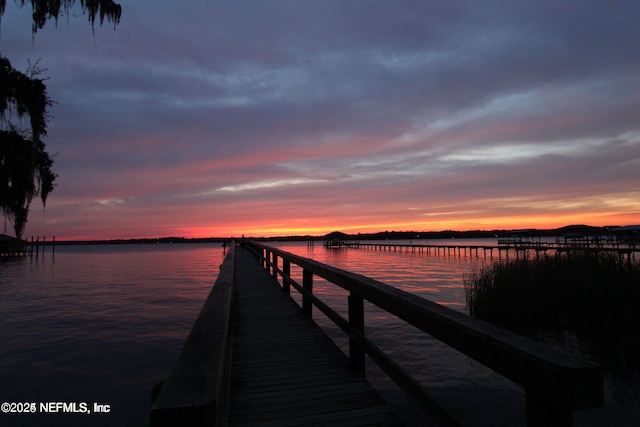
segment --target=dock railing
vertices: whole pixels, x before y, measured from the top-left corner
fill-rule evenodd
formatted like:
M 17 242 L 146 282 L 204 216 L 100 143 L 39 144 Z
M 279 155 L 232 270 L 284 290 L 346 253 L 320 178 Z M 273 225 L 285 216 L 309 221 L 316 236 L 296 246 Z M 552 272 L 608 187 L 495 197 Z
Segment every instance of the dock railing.
M 302 295 L 302 310 L 310 317 L 314 305 L 349 336 L 349 355 L 352 367 L 364 375 L 366 355 L 384 371 L 397 385 L 440 425 L 451 426 L 460 425 L 459 421 L 437 402 L 436 398 L 422 385 L 371 341 L 365 334 L 364 301 L 368 301 L 392 314 L 504 376 L 525 389 L 526 409 L 526 420 L 529 427 L 546 426 L 572 426 L 573 412 L 581 409 L 596 408 L 603 405 L 603 373 L 600 367 L 506 330 L 367 277 L 340 269 L 269 246 L 245 240 L 244 245 L 255 253 L 265 269 L 281 282 L 282 289 L 289 294 L 292 286 Z M 343 317 L 318 298 L 313 292 L 313 279 L 315 275 L 348 291 L 348 320 Z M 291 276 L 291 263 L 302 268 L 302 283 L 296 282 Z

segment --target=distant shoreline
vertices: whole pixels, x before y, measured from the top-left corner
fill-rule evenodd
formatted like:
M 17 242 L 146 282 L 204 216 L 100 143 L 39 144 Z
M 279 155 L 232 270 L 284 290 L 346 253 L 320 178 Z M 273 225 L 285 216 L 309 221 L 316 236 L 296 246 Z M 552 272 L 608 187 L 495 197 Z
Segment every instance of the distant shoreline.
M 120 239 L 86 240 L 61 240 L 42 242 L 46 244 L 68 245 L 145 244 L 202 243 L 222 243 L 244 238 L 252 240 L 267 242 L 280 241 L 320 241 L 330 239 L 357 240 L 403 240 L 420 239 L 487 238 L 505 237 L 516 234 L 521 236 L 544 237 L 572 234 L 592 235 L 599 234 L 607 234 L 627 229 L 631 232 L 638 233 L 640 226 L 630 226 L 622 227 L 618 226 L 598 227 L 583 225 L 571 225 L 554 229 L 486 230 L 455 231 L 451 230 L 421 232 L 419 231 L 387 231 L 372 233 L 365 233 L 349 234 L 336 231 L 322 236 L 301 235 L 297 236 L 253 237 L 254 236 L 208 237 L 201 238 L 167 237 Z

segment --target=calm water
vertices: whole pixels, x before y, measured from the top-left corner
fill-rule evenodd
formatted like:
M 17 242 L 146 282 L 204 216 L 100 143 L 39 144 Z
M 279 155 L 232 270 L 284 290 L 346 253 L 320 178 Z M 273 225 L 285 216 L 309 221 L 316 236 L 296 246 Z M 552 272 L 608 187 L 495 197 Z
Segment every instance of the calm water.
M 49 249 L 37 258 L 0 262 L 0 330 L 3 336 L 0 351 L 0 402 L 85 402 L 91 407 L 95 403 L 111 405 L 110 414 L 0 415 L 0 425 L 31 426 L 51 425 L 74 426 L 148 426 L 151 388 L 170 371 L 212 285 L 225 254 L 219 245 L 168 245 L 57 246 L 54 257 Z M 422 382 L 430 387 L 439 398 L 471 425 L 515 425 L 522 421 L 524 401 L 519 387 L 389 315 L 367 305 L 366 332 Z M 285 250 L 366 275 L 464 312 L 463 275 L 491 260 L 474 257 L 385 252 L 352 249 L 328 250 L 317 244 L 309 249 L 305 243 L 275 243 Z M 368 368 L 368 376 L 387 398 L 418 425 L 425 422 L 375 368 Z M 313 289 L 346 315 L 346 295 L 317 279 Z M 343 347 L 346 342 L 339 331 L 321 316 L 314 317 Z M 629 425 L 623 415 L 614 424 L 597 422 L 589 425 Z M 578 420 L 600 418 L 586 412 Z
M 51 414 L 44 416 L 25 414 L 10 416 L 0 413 L 0 425 L 34 426 L 51 425 L 87 426 L 147 426 L 150 406 L 151 387 L 165 376 L 175 362 L 180 349 L 214 281 L 224 255 L 219 246 L 187 245 L 95 246 L 57 247 L 53 257 L 50 250 L 38 258 L 0 262 L 0 329 L 2 333 L 2 346 L 0 350 L 0 402 L 71 402 L 102 403 L 111 405 L 110 414 Z

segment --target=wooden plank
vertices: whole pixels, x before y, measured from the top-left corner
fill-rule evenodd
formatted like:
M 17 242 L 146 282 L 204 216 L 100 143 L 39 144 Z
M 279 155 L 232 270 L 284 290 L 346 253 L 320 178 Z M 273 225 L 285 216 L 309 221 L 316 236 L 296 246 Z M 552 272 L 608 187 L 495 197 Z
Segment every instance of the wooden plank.
M 325 333 L 310 319 L 304 315 L 300 307 L 282 291 L 277 283 L 249 252 L 239 248 L 236 255 L 235 312 L 233 319 L 233 363 L 231 371 L 231 395 L 229 413 L 229 425 L 349 425 L 401 425 L 396 415 L 366 380 L 349 368 L 349 360 Z
M 308 390 L 304 396 L 299 392 L 302 388 L 293 386 L 280 389 L 266 388 L 262 391 L 258 390 L 253 390 L 249 393 L 243 394 L 238 392 L 235 396 L 234 403 L 251 404 L 255 401 L 264 401 L 270 399 L 275 399 L 282 400 L 282 396 L 293 395 L 292 401 L 306 399 L 310 396 L 329 394 L 333 396 L 351 394 L 354 390 L 369 391 L 369 385 L 363 385 L 359 379 L 355 385 L 350 382 L 338 382 L 315 385 L 312 390 Z

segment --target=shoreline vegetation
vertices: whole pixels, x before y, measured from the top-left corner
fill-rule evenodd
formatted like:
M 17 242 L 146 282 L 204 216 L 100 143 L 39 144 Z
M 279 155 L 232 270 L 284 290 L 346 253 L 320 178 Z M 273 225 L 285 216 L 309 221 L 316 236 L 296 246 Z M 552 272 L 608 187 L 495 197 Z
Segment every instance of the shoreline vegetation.
M 610 374 L 612 395 L 619 405 L 640 410 L 640 261 L 627 259 L 616 254 L 603 252 L 572 251 L 567 253 L 545 256 L 534 259 L 514 259 L 501 261 L 474 271 L 464 279 L 467 306 L 470 315 L 591 360 L 599 364 Z

